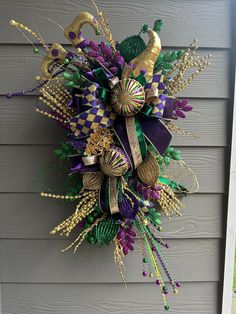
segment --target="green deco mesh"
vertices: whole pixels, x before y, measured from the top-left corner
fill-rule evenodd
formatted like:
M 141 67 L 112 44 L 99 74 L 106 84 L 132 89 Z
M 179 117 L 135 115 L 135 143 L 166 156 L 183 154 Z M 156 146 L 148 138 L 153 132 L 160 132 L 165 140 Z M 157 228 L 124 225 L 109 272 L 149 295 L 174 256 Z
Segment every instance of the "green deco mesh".
M 124 57 L 125 61 L 128 63 L 138 55 L 145 49 L 146 45 L 144 41 L 140 36 L 141 35 L 135 35 L 130 37 L 129 37 L 122 41 L 119 45 L 118 49 L 123 57 Z
M 114 238 L 116 236 L 119 226 L 114 220 L 113 218 L 108 218 L 110 219 L 100 221 L 96 227 L 95 232 L 96 238 L 99 245 L 109 244 Z

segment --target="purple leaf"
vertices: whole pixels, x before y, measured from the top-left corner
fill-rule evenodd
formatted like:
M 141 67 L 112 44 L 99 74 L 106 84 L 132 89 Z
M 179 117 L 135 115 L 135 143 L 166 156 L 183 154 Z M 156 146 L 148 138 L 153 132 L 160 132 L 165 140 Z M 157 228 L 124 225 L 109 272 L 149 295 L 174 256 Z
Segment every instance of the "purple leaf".
M 182 108 L 188 104 L 189 100 L 190 99 L 186 99 L 182 100 L 178 106 L 180 108 Z
M 180 100 L 176 100 L 174 104 L 175 105 L 175 109 L 176 108 L 181 106 L 181 104 Z
M 126 234 L 126 238 L 129 243 L 134 243 L 135 242 L 133 238 L 131 236 L 127 235 Z
M 112 61 L 114 64 L 118 62 L 119 61 L 121 56 L 119 52 L 120 51 L 116 51 L 113 57 Z
M 134 230 L 130 228 L 130 229 L 127 230 L 127 232 L 130 236 L 135 237 L 136 235 L 135 231 Z
M 96 60 L 102 62 L 100 63 L 104 63 L 104 58 L 102 56 L 98 56 L 97 58 L 96 56 Z
M 89 56 L 95 58 L 96 58 L 100 56 L 100 53 L 99 52 L 94 50 L 90 50 L 88 53 Z
M 129 242 L 127 242 L 127 246 L 129 250 L 133 251 L 134 249 L 133 245 Z
M 104 56 L 106 56 L 107 52 L 107 48 L 105 43 L 102 41 L 100 47 L 101 47 L 101 51 Z
M 93 50 L 98 51 L 99 51 L 99 47 L 97 43 L 93 41 L 91 41 L 90 44 L 90 46 Z
M 181 118 L 185 118 L 186 117 L 184 113 L 180 110 L 176 110 L 176 115 Z
M 111 61 L 113 52 L 112 53 L 112 49 L 109 47 L 107 47 L 106 56 L 107 60 Z
M 126 245 L 124 248 L 123 246 L 123 251 L 124 255 L 127 255 L 129 251 L 128 247 Z
M 186 112 L 189 111 L 190 111 L 194 108 L 192 106 L 188 105 L 185 106 L 181 109 Z

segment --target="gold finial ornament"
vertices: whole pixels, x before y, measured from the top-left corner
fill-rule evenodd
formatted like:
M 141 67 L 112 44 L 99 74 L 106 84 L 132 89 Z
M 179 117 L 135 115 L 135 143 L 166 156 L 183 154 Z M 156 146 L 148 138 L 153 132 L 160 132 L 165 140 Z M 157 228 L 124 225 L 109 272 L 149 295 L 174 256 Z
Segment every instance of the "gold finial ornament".
M 99 34 L 99 27 L 98 22 L 94 16 L 91 13 L 87 12 L 83 12 L 76 16 L 73 21 L 69 26 L 65 28 L 64 33 L 65 37 L 69 40 L 76 49 L 78 52 L 82 50 L 79 47 L 79 45 L 84 39 L 81 34 L 81 30 L 84 24 L 88 24 L 91 25 L 94 30 L 95 30 L 96 34 Z

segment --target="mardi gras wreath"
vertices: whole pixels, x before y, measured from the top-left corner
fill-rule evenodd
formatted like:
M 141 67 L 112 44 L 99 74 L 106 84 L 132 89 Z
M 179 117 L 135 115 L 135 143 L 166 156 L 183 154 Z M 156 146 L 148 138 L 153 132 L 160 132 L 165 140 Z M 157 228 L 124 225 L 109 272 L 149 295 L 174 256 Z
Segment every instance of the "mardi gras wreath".
M 183 118 L 192 108 L 187 99 L 179 99 L 174 96 L 186 87 L 209 63 L 209 56 L 201 57 L 196 55 L 197 44 L 196 40 L 185 50 L 162 52 L 159 35 L 162 25 L 162 20 L 156 20 L 153 28 L 143 24 L 139 33 L 120 42 L 114 42 L 106 15 L 94 4 L 98 15 L 98 19 L 88 12 L 81 12 L 64 31 L 65 36 L 71 43 L 73 50 L 66 49 L 57 43 L 50 45 L 46 44 L 42 37 L 26 26 L 14 20 L 9 21 L 33 43 L 35 53 L 44 55 L 41 65 L 42 76 L 37 76 L 36 80 L 41 80 L 40 84 L 30 91 L 8 94 L 8 98 L 17 95 L 23 95 L 29 92 L 38 92 L 40 105 L 35 111 L 56 121 L 60 127 L 64 128 L 68 138 L 55 152 L 59 159 L 70 162 L 66 173 L 71 180 L 70 186 L 63 195 L 44 191 L 40 196 L 71 201 L 75 202 L 75 212 L 53 229 L 51 233 L 69 236 L 74 229 L 79 236 L 63 251 L 73 248 L 75 252 L 85 239 L 93 245 L 114 245 L 114 259 L 118 267 L 122 279 L 125 283 L 124 270 L 124 256 L 131 254 L 134 249 L 140 250 L 143 268 L 142 276 L 153 279 L 160 288 L 165 310 L 170 308 L 166 299 L 168 292 L 167 281 L 173 289 L 173 293 L 177 294 L 180 283 L 174 279 L 165 262 L 162 251 L 169 248 L 162 238 L 162 219 L 181 214 L 183 196 L 197 189 L 198 185 L 196 177 L 188 166 L 182 159 L 180 151 L 170 146 L 173 132 L 184 135 L 192 135 L 173 123 L 178 119 Z M 102 34 L 104 41 L 98 42 L 84 38 L 81 30 L 84 24 L 89 24 L 97 35 Z M 146 32 L 149 38 L 147 45 L 142 38 Z M 183 184 L 187 177 L 191 179 L 189 185 Z M 31 35 L 31 40 L 26 34 Z

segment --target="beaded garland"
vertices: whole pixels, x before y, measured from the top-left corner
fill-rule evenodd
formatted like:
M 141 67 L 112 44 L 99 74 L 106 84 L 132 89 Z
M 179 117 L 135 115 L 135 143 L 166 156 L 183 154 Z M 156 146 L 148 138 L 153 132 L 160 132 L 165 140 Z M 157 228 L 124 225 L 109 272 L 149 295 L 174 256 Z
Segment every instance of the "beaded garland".
M 70 165 L 67 171 L 68 178 L 72 178 L 73 184 L 67 187 L 63 195 L 46 191 L 40 193 L 42 197 L 59 199 L 75 203 L 76 211 L 52 230 L 50 234 L 70 235 L 72 231 L 78 232 L 77 238 L 62 251 L 74 248 L 74 253 L 85 239 L 92 245 L 114 244 L 114 260 L 125 285 L 125 272 L 124 257 L 140 249 L 142 269 L 141 273 L 145 280 L 152 280 L 160 289 L 166 312 L 170 309 L 167 299 L 169 291 L 168 282 L 175 296 L 181 285 L 172 275 L 166 262 L 163 251 L 169 249 L 169 245 L 162 239 L 162 219 L 176 215 L 181 216 L 181 210 L 184 206 L 181 197 L 198 189 L 198 182 L 192 171 L 182 159 L 180 151 L 170 146 L 172 136 L 171 132 L 192 136 L 190 132 L 175 125 L 174 121 L 185 116 L 192 108 L 187 99 L 182 100 L 175 97 L 176 93 L 185 88 L 209 63 L 209 56 L 202 57 L 196 56 L 197 44 L 196 40 L 185 50 L 162 52 L 160 36 L 162 21 L 156 20 L 153 29 L 145 24 L 141 28 L 140 32 L 119 42 L 114 41 L 107 18 L 93 1 L 98 16 L 98 20 L 89 12 L 81 12 L 65 30 L 65 35 L 74 47 L 74 51 L 55 43 L 50 46 L 43 40 L 42 36 L 21 23 L 11 19 L 10 24 L 18 29 L 28 41 L 32 42 L 34 54 L 44 54 L 41 66 L 42 74 L 35 77 L 41 83 L 32 90 L 6 94 L 7 98 L 38 92 L 40 102 L 44 107 L 37 107 L 36 112 L 56 121 L 60 127 L 64 128 L 68 138 L 54 153 L 61 160 L 70 160 Z M 99 43 L 82 37 L 82 26 L 89 23 L 97 35 L 101 34 L 105 40 Z M 183 183 L 187 176 L 192 182 L 191 187 L 186 187 Z M 141 36 L 147 32 L 149 39 L 147 45 Z

